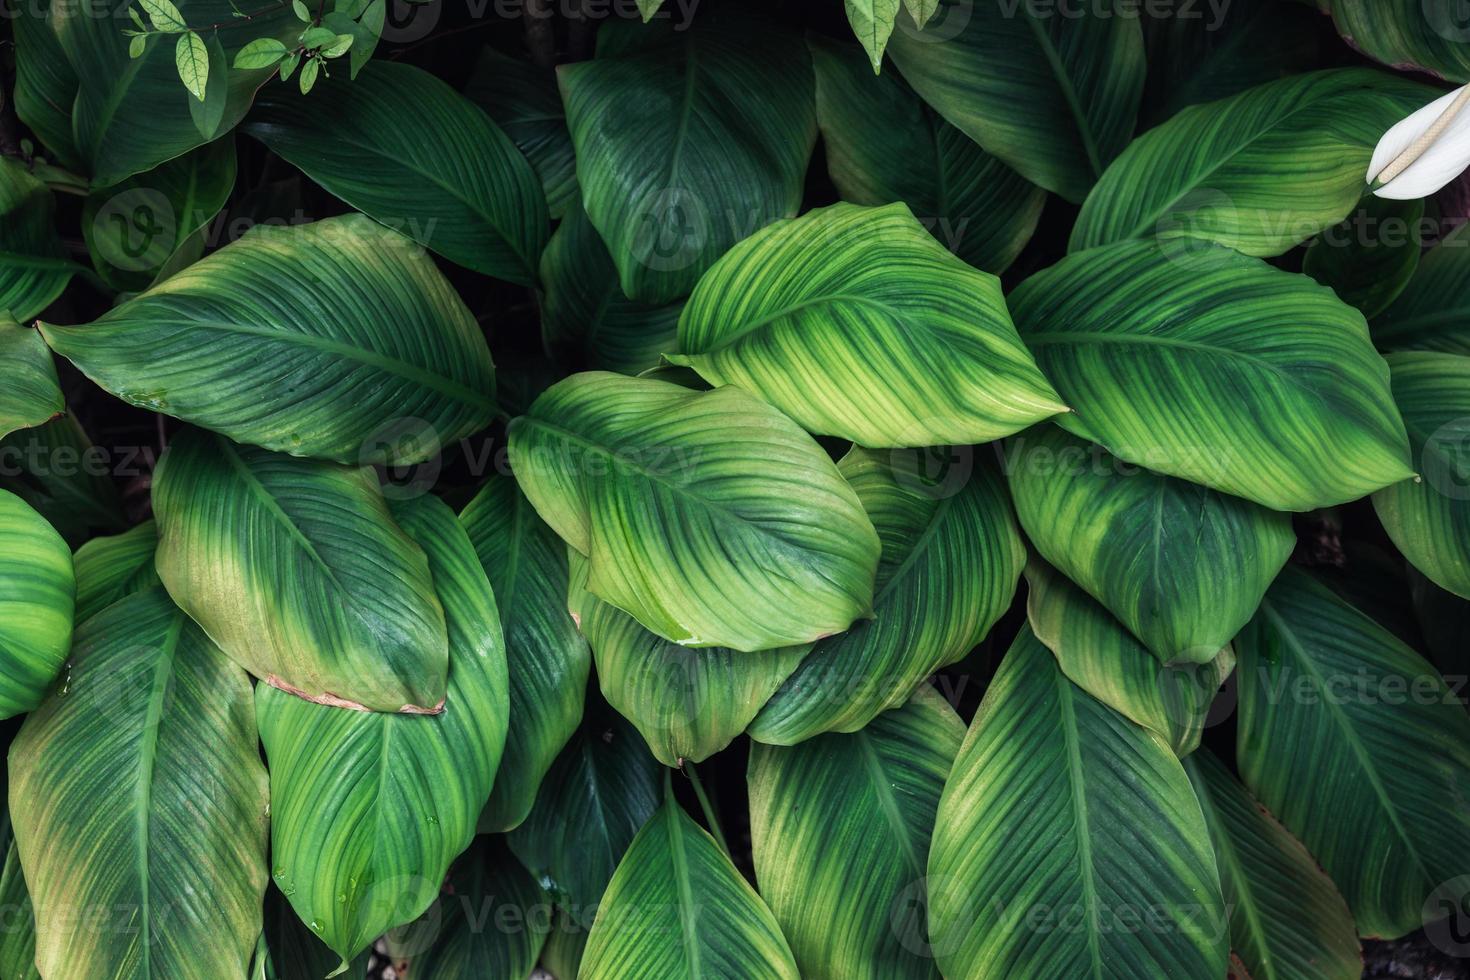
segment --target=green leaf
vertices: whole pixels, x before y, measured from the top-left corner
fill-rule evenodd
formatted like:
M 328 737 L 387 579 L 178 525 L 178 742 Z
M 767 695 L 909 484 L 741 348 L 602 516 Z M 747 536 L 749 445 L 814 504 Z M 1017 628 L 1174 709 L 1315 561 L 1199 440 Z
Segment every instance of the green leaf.
M 455 862 L 438 901 L 418 922 L 404 930 L 407 939 L 399 941 L 393 932 L 388 935 L 390 949 L 405 954 L 411 976 L 437 980 L 483 980 L 487 978 L 525 978 L 531 975 L 550 929 L 550 908 L 543 890 L 507 850 L 500 837 L 482 836 Z M 399 951 L 400 942 L 408 947 Z
M 0 908 L 5 908 L 5 915 L 0 921 L 0 974 L 8 980 L 43 980 L 35 965 L 35 944 L 36 940 L 34 912 L 24 878 L 15 841 L 11 838 L 6 851 L 3 870 L 0 874 Z
M 494 414 L 493 368 L 480 326 L 429 257 L 409 241 L 357 214 L 291 227 L 256 226 L 242 238 L 83 326 L 40 325 L 48 344 L 105 389 L 128 402 L 218 431 L 235 440 L 298 455 L 352 462 L 414 463 L 433 457 L 440 447 L 486 426 Z
M 854 489 L 883 542 L 872 619 L 859 621 L 848 632 L 821 640 L 750 725 L 751 736 L 766 743 L 790 745 L 826 731 L 855 732 L 888 709 L 900 707 L 931 673 L 966 656 L 1010 605 L 1025 561 L 1025 551 L 1004 486 L 992 468 L 966 448 L 880 453 L 855 448 L 840 461 L 838 469 Z
M 349 53 L 350 78 L 355 79 L 370 60 L 380 40 L 386 20 L 386 0 L 372 0 L 366 6 L 351 31 L 355 39 L 354 43 Z
M 509 848 L 558 904 L 572 910 L 596 908 L 624 852 L 640 829 L 658 807 L 660 767 L 635 729 L 614 712 L 591 705 L 581 727 L 542 781 L 535 805 L 522 824 L 507 836 Z
M 1094 699 L 1067 680 L 1046 648 L 1024 626 L 990 685 L 960 749 L 940 801 L 928 865 L 928 911 L 932 950 L 944 975 L 975 979 L 1020 976 L 1222 977 L 1227 973 L 1227 919 L 1205 821 L 1183 769 L 1163 740 Z
M 1144 94 L 1143 129 L 1149 129 L 1187 107 L 1224 98 L 1269 81 L 1316 67 L 1319 63 L 1319 17 L 1304 5 L 1273 0 L 1232 0 L 1198 16 L 1144 17 L 1142 21 L 1150 71 Z
M 1394 939 L 1423 925 L 1426 900 L 1440 884 L 1470 872 L 1470 810 L 1462 804 L 1466 785 L 1470 785 L 1470 715 L 1432 667 L 1395 637 L 1302 572 L 1289 568 L 1274 584 L 1255 619 L 1235 640 L 1241 673 L 1237 758 L 1240 774 L 1255 796 L 1303 843 L 1337 885 L 1354 914 L 1359 935 Z
M 14 107 L 18 117 L 44 144 L 50 158 L 71 170 L 80 170 L 80 159 L 72 129 L 72 107 L 78 93 L 78 80 L 53 29 L 50 14 L 50 0 L 38 0 L 26 6 L 26 15 L 12 18 L 15 59 Z
M 288 52 L 287 46 L 275 38 L 263 37 L 250 42 L 237 52 L 234 59 L 233 67 L 246 70 L 261 69 L 274 67 Z
M 292 0 L 291 7 L 295 15 L 300 21 L 308 24 L 313 23 L 314 17 L 306 6 L 303 0 Z
M 568 573 L 566 547 L 538 516 L 511 476 L 493 475 L 459 516 L 499 600 L 509 668 L 511 724 L 498 778 L 480 824 L 480 832 L 503 832 L 518 826 L 531 809 L 544 776 L 581 721 L 592 655 L 566 608 Z
M 577 977 L 591 928 L 595 919 L 596 909 L 582 910 L 575 916 L 557 908 L 553 908 L 551 918 L 551 930 L 542 949 L 540 961 L 542 967 L 556 977 Z
M 269 952 L 268 980 L 320 980 L 340 965 L 340 959 L 298 917 L 279 888 L 270 887 L 265 900 L 263 937 Z M 366 975 L 372 952 L 366 951 L 355 959 L 347 976 L 352 980 L 359 980 Z
M 749 19 L 703 17 L 680 30 L 667 19 L 650 28 L 615 19 L 599 32 L 598 58 L 558 68 L 558 75 L 576 159 L 583 204 L 617 264 L 624 294 L 643 303 L 665 304 L 688 294 L 703 273 L 732 245 L 771 221 L 796 215 L 801 202 L 804 176 L 816 136 L 811 63 L 799 35 Z
M 0 437 L 20 429 L 41 425 L 64 412 L 65 406 L 51 355 L 36 331 L 20 326 L 0 312 L 0 362 L 6 366 L 0 376 Z
M 206 43 L 208 81 L 203 101 L 188 100 L 188 108 L 197 133 L 205 141 L 214 141 L 226 134 L 230 128 L 223 125 L 225 112 L 228 107 L 231 74 L 228 57 L 217 32 L 211 34 Z
M 67 259 L 54 222 L 54 203 L 51 191 L 28 172 L 22 161 L 0 157 L 0 311 L 7 311 L 15 321 L 27 322 L 47 307 L 62 293 L 77 267 Z
M 922 29 L 934 15 L 939 7 L 940 0 L 903 0 L 904 10 L 917 28 Z
M 264 71 L 228 71 L 229 60 L 243 45 L 264 35 L 291 42 L 300 29 L 285 5 L 264 8 L 248 21 L 232 17 L 232 0 L 187 0 L 187 21 L 202 25 L 219 24 L 206 43 L 209 80 L 205 103 L 181 88 L 175 44 L 152 43 L 136 61 L 128 57 L 129 39 L 119 31 L 117 18 L 101 16 L 92 4 L 58 3 L 49 14 L 55 33 L 79 84 L 72 112 L 74 138 L 84 171 L 90 172 L 92 187 L 108 187 L 134 174 L 145 172 L 229 131 L 243 118 L 265 76 Z
M 430 717 L 342 710 L 264 686 L 259 689 L 257 716 L 271 771 L 273 874 L 302 921 L 347 962 L 387 929 L 413 920 L 432 903 L 451 861 L 469 845 L 499 765 L 509 717 L 505 650 L 494 593 L 465 532 L 448 506 L 430 495 L 394 503 L 392 511 L 410 537 L 424 549 L 449 629 L 450 662 L 444 712 Z
M 144 174 L 136 175 L 110 188 L 90 193 L 83 208 L 82 228 L 94 266 L 105 280 L 121 290 L 142 290 L 163 277 L 164 270 L 184 254 L 189 238 L 210 224 L 226 203 L 236 184 L 237 165 L 234 139 L 229 136 L 187 153 Z
M 730 250 L 704 277 L 682 312 L 679 327 L 680 354 L 667 357 L 670 362 L 692 367 L 713 385 L 733 384 L 760 395 L 813 433 L 839 436 L 869 447 L 904 447 L 989 441 L 1066 410 L 1014 330 L 997 278 L 965 265 L 933 240 L 902 203 L 871 209 L 843 203 L 770 225 Z
M 579 972 L 579 980 L 623 980 L 632 969 L 666 980 L 695 980 L 702 977 L 739 977 L 743 980 L 798 980 L 799 974 L 788 945 L 772 913 L 715 842 L 676 803 L 667 789 L 664 803 L 639 832 L 622 859 L 598 909 Z
M 811 35 L 808 40 L 816 71 L 817 115 L 825 146 L 828 172 L 844 200 L 861 205 L 881 205 L 903 200 L 936 239 L 971 265 L 997 275 L 1011 264 L 1034 232 L 1047 194 L 993 157 L 932 110 L 893 72 L 876 76 L 856 49 Z
M 337 34 L 332 30 L 321 27 L 310 27 L 300 35 L 301 43 L 308 48 L 319 48 L 336 40 Z
M 1289 516 L 1197 485 L 1132 466 L 1054 426 L 1042 426 L 1015 437 L 1008 448 L 1006 470 L 1020 523 L 1039 554 L 1107 608 L 1163 663 L 1211 661 L 1250 618 L 1271 581 L 1290 556 L 1296 541 Z
M 1413 456 L 1422 479 L 1402 481 L 1373 494 L 1374 507 L 1388 535 L 1403 554 L 1436 585 L 1470 600 L 1470 357 L 1440 352 L 1406 352 L 1388 355 L 1394 394 L 1405 420 Z
M 734 386 L 700 393 L 666 382 L 591 372 L 572 376 L 549 389 L 509 427 L 510 458 L 522 488 L 548 525 L 590 561 L 589 591 L 628 612 L 658 635 L 687 647 L 725 646 L 748 652 L 799 644 L 842 630 L 870 611 L 880 543 L 858 500 L 819 445 L 779 412 Z
M 73 416 L 63 415 L 37 427 L 19 430 L 0 439 L 0 488 L 15 494 L 42 515 L 73 548 L 86 539 L 90 530 L 120 531 L 127 527 L 120 495 L 110 476 L 135 477 L 146 472 L 143 453 L 130 450 L 111 452 L 94 445 Z
M 140 6 L 145 10 L 154 29 L 164 33 L 181 33 L 189 30 L 183 14 L 179 10 L 170 0 L 139 0 Z
M 547 218 L 541 185 L 528 163 L 505 134 L 469 101 L 426 71 L 406 65 L 379 61 L 351 82 L 341 77 L 321 82 L 316 99 L 301 100 L 278 86 L 266 89 L 244 129 L 336 196 L 462 266 L 519 284 L 530 284 L 547 235 Z
M 1463 9 L 1448 0 L 1330 0 L 1330 12 L 1340 33 L 1358 50 L 1392 68 L 1403 70 L 1419 70 L 1458 83 L 1470 81 L 1470 53 L 1464 44 L 1467 39 Z
M 1125 242 L 1076 254 L 1026 280 L 1008 298 L 1017 326 L 1044 372 L 1075 412 L 1057 420 L 1066 430 L 1100 444 L 1123 460 L 1253 500 L 1273 509 L 1302 511 L 1348 501 L 1412 475 L 1403 424 L 1389 394 L 1386 364 L 1373 350 L 1361 314 L 1309 279 L 1272 268 L 1260 260 L 1201 242 L 1182 255 L 1157 242 Z
M 118 600 L 161 584 L 154 565 L 154 559 L 157 546 L 157 528 L 151 519 L 121 534 L 93 538 L 77 549 L 73 557 L 76 582 L 75 620 L 80 624 Z
M 677 326 L 682 303 L 651 307 L 626 298 L 619 284 L 617 270 L 611 256 L 579 204 L 574 204 L 553 234 L 542 255 L 540 273 L 543 292 L 540 305 L 542 338 L 549 354 L 576 369 L 596 369 L 634 375 L 658 365 L 660 354 L 677 349 Z
M 298 80 L 300 91 L 302 95 L 308 94 L 314 86 L 321 68 L 321 62 L 313 57 L 307 57 Z
M 1389 306 L 1407 285 L 1417 269 L 1422 248 L 1421 237 L 1425 203 L 1421 200 L 1393 200 L 1370 196 L 1346 220 L 1326 230 L 1310 244 L 1303 259 L 1302 272 L 1333 289 L 1342 300 L 1358 308 L 1370 320 Z
M 1454 231 L 1422 257 L 1417 272 L 1391 306 L 1371 319 L 1372 336 L 1376 344 L 1383 350 L 1437 350 L 1470 356 L 1470 266 L 1470 230 L 1463 227 Z
M 749 724 L 811 648 L 805 645 L 749 654 L 725 648 L 690 649 L 668 641 L 644 629 L 633 617 L 587 593 L 581 598 L 580 627 L 592 648 L 602 693 L 609 703 L 635 725 L 655 757 L 666 766 L 680 768 L 685 760 L 698 763 L 726 748 Z M 585 559 L 575 554 L 573 559 L 585 567 Z
M 12 817 L 22 865 L 36 912 L 37 966 L 49 980 L 166 976 L 198 980 L 244 976 L 262 926 L 261 904 L 267 882 L 266 845 L 269 802 L 266 771 L 259 758 L 250 681 L 158 588 L 118 602 L 80 627 L 72 650 L 68 680 L 28 717 L 10 750 Z M 77 914 L 86 908 L 124 916 L 129 938 L 99 942 L 97 913 Z
M 8 718 L 37 707 L 66 661 L 74 622 L 75 579 L 70 552 L 63 538 L 40 516 L 18 496 L 0 489 L 0 718 Z
M 280 71 L 280 77 L 283 82 L 289 79 L 299 64 L 301 59 L 301 52 L 292 52 L 281 59 L 279 71 Z
M 664 0 L 636 0 L 638 8 L 645 23 L 651 20 L 662 4 Z
M 1183 763 L 1204 812 L 1218 863 L 1223 893 L 1230 916 L 1231 948 L 1256 980 L 1359 980 L 1364 970 L 1351 912 L 1334 885 L 1301 843 L 1280 825 L 1209 751 L 1201 751 Z
M 1234 652 L 1227 644 L 1208 662 L 1164 665 L 1090 596 L 1040 560 L 1032 560 L 1026 568 L 1028 621 L 1037 638 L 1053 652 L 1060 669 L 1072 683 L 1135 723 L 1160 735 L 1181 758 L 1197 749 L 1215 696 L 1236 665 Z
M 201 103 L 205 101 L 206 88 L 208 79 L 208 53 L 203 40 L 195 31 L 189 31 L 179 37 L 176 47 L 176 62 L 180 78 L 191 94 Z
M 231 443 L 219 437 L 191 430 L 175 438 L 158 467 L 153 486 L 153 504 L 158 526 L 157 572 L 176 602 L 198 622 L 230 657 L 264 681 L 324 703 L 357 705 L 380 711 L 436 711 L 444 699 L 447 657 L 445 620 L 423 549 L 393 521 L 372 470 L 297 459 Z
M 322 48 L 322 55 L 327 58 L 332 59 L 340 57 L 350 49 L 355 39 L 352 34 L 337 34 L 333 42 Z
M 881 70 L 883 54 L 900 8 L 899 0 L 843 0 L 847 16 L 854 33 L 861 44 L 871 65 L 872 74 L 877 75 Z
M 877 978 L 939 978 L 929 951 L 921 901 L 931 835 L 940 794 L 966 731 L 960 717 L 932 688 L 924 687 L 905 706 L 878 716 L 869 726 L 852 734 L 825 734 L 788 748 L 753 745 L 748 770 L 753 858 L 759 889 L 788 938 L 803 976 L 869 980 Z
M 1079 6 L 1065 16 L 1041 4 L 942 0 L 935 21 L 947 27 L 943 32 L 921 33 L 900 29 L 890 41 L 889 55 L 910 84 L 943 117 L 1028 180 L 1073 202 L 1080 202 L 1132 135 L 1145 75 L 1144 45 L 1138 19 L 1098 5 Z
M 1086 201 L 1074 226 L 1069 247 L 1075 251 L 1139 236 L 1193 242 L 1215 242 L 1258 257 L 1278 255 L 1349 216 L 1359 201 L 1373 148 L 1386 129 L 1434 95 L 1432 90 L 1406 80 L 1363 69 L 1338 69 L 1288 77 L 1212 103 L 1189 107 L 1133 142 L 1109 168 Z
M 464 90 L 465 96 L 484 110 L 529 160 L 541 182 L 551 219 L 563 219 L 582 210 L 576 177 L 576 162 L 555 73 L 522 59 L 510 57 L 486 45 L 482 50 Z
M 148 40 L 148 35 L 137 34 L 131 37 L 129 44 L 129 58 L 134 59 L 141 57 L 145 51 Z

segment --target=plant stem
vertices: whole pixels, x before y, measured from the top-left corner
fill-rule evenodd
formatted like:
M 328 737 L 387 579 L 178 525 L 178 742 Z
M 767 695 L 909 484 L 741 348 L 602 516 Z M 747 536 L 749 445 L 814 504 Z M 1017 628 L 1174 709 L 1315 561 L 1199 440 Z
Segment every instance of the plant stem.
M 709 830 L 716 842 L 727 858 L 732 858 L 731 852 L 709 799 L 704 789 L 693 764 L 686 761 L 683 767 L 684 771 L 691 783 L 704 815 Z

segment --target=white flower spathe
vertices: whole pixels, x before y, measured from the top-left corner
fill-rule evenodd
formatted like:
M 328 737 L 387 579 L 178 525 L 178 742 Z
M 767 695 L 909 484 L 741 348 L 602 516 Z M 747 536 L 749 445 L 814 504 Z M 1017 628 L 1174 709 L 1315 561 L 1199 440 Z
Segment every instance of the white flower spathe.
M 1372 192 L 1379 197 L 1400 200 L 1423 198 L 1439 190 L 1470 166 L 1470 112 L 1463 111 L 1470 98 L 1470 86 L 1464 86 L 1441 97 L 1419 109 L 1390 128 L 1379 141 L 1369 166 L 1367 180 L 1375 186 Z

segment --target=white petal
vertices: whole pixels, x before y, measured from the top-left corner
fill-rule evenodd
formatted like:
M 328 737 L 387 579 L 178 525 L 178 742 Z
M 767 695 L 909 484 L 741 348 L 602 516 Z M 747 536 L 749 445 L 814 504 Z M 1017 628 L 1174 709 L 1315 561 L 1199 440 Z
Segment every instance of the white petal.
M 1470 108 L 1462 108 L 1449 125 L 1416 160 L 1375 193 L 1379 197 L 1394 199 L 1417 199 L 1433 194 L 1470 166 Z M 1370 183 L 1433 125 L 1464 89 L 1457 89 L 1424 106 L 1390 128 L 1379 141 L 1370 163 L 1367 178 Z

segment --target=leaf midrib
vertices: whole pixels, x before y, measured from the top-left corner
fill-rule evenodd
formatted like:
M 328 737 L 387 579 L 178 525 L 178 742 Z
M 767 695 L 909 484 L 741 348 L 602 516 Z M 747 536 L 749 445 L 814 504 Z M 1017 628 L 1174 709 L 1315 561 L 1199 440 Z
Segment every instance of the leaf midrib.
M 1089 122 L 1085 116 L 1079 101 L 1075 86 L 1058 52 L 1036 17 L 1028 7 L 1025 14 L 1025 20 L 1043 54 L 1052 70 L 1053 75 L 1077 127 L 1089 165 L 1095 179 L 1101 176 L 1103 169 L 1099 150 Z
M 365 152 L 370 155 L 386 162 L 392 167 L 400 167 L 416 177 L 422 178 L 478 217 L 515 255 L 524 271 L 529 272 L 534 280 L 536 272 L 521 244 L 496 220 L 494 215 L 482 209 L 479 202 L 473 200 L 433 173 L 411 161 L 406 156 L 391 154 L 335 129 L 332 137 L 333 141 Z M 268 124 L 262 124 L 252 130 L 252 134 L 263 130 L 268 132 L 272 127 Z M 354 179 L 350 176 L 346 182 L 354 184 Z M 341 186 L 342 181 L 334 180 L 334 184 Z M 472 154 L 477 160 L 479 154 Z
M 1068 780 L 1071 790 L 1078 855 L 1078 865 L 1083 893 L 1082 900 L 1086 916 L 1088 949 L 1092 966 L 1091 975 L 1096 980 L 1103 980 L 1102 961 L 1096 926 L 1097 905 L 1096 870 L 1092 859 L 1090 832 L 1084 770 L 1081 759 L 1080 740 L 1071 683 L 1059 668 L 1054 671 L 1058 689 L 1058 699 L 1067 758 Z
M 1333 697 L 1316 664 L 1307 653 L 1302 643 L 1268 597 L 1261 602 L 1261 612 L 1273 623 L 1285 646 L 1316 685 L 1326 714 L 1340 731 L 1364 775 L 1367 783 L 1380 804 L 1400 841 L 1422 878 L 1429 883 L 1435 880 L 1428 870 L 1411 837 L 1405 831 L 1397 809 L 1370 760 L 1366 749 L 1342 707 Z
M 726 336 L 709 338 L 715 343 L 708 344 L 703 351 L 678 356 L 699 356 L 728 347 L 757 331 L 764 329 L 785 318 L 796 314 L 810 307 L 824 305 L 840 306 L 844 304 L 872 307 L 891 317 L 898 318 L 898 312 L 888 303 L 868 296 L 846 293 L 831 293 L 808 298 L 763 315 L 759 318 L 738 326 Z
M 1281 115 L 1272 119 L 1242 142 L 1225 153 L 1219 154 L 1209 166 L 1197 174 L 1190 176 L 1188 185 L 1143 219 L 1138 221 L 1125 233 L 1107 237 L 1104 241 L 1109 242 L 1140 237 L 1145 229 L 1156 225 L 1177 204 L 1199 188 L 1201 184 L 1232 163 L 1237 155 L 1249 148 L 1276 128 L 1290 121 L 1298 112 L 1317 107 L 1338 97 L 1341 91 L 1324 96 L 1318 101 L 1309 101 L 1297 104 L 1288 109 Z M 1189 106 L 1179 111 L 1183 112 L 1200 106 Z
M 342 594 L 344 601 L 352 595 L 337 578 L 334 571 L 317 550 L 311 541 L 279 504 L 275 497 L 241 459 L 235 446 L 221 437 L 216 437 L 215 442 L 226 458 L 232 469 L 245 484 L 248 490 L 319 568 L 330 584 Z
M 1032 347 L 1059 344 L 1071 344 L 1079 346 L 1105 346 L 1109 344 L 1166 347 L 1217 357 L 1233 358 L 1278 376 L 1292 386 L 1315 398 L 1321 397 L 1318 392 L 1285 369 L 1256 354 L 1183 338 L 1125 333 L 1064 331 L 1050 332 L 1043 331 L 1025 336 L 1025 342 Z
M 910 829 L 904 818 L 868 730 L 864 728 L 856 732 L 854 736 L 859 747 L 866 773 L 873 788 L 874 797 L 882 814 L 894 837 L 898 840 L 903 858 L 914 881 L 923 879 L 926 873 L 925 863 L 920 859 L 910 834 Z
M 1229 832 L 1226 818 L 1215 803 L 1212 790 L 1208 783 L 1208 777 L 1200 766 L 1197 770 L 1200 775 L 1196 788 L 1196 796 L 1207 816 L 1207 828 L 1218 828 L 1218 832 L 1211 834 L 1217 856 L 1221 863 L 1228 865 L 1232 872 L 1231 879 L 1237 907 L 1244 910 L 1248 933 L 1259 939 L 1259 947 L 1256 951 L 1262 961 L 1263 973 L 1259 980 L 1276 980 L 1277 974 L 1271 950 L 1252 891 L 1251 886 Z
M 494 410 L 494 402 L 481 393 L 414 364 L 360 347 L 296 331 L 254 326 L 227 321 L 195 319 L 173 321 L 156 318 L 134 320 L 124 316 L 111 319 L 108 324 L 130 329 L 143 325 L 168 325 L 183 329 L 196 328 L 265 338 L 287 344 L 293 344 L 330 353 L 421 385 L 454 400 L 478 408 Z M 92 328 L 56 327 L 52 330 L 87 330 Z
M 149 858 L 151 839 L 151 811 L 153 780 L 156 767 L 157 745 L 165 698 L 183 627 L 183 614 L 175 609 L 152 674 L 148 701 L 145 711 L 139 755 L 139 773 L 134 792 L 135 820 L 135 839 L 138 849 L 134 860 L 139 883 L 139 921 L 142 955 L 141 974 L 151 976 L 151 955 L 153 940 L 151 925 L 151 872 Z
M 667 808 L 668 834 L 671 858 L 678 896 L 678 913 L 680 921 L 682 945 L 685 951 L 691 980 L 699 980 L 703 975 L 698 935 L 697 910 L 694 901 L 690 872 L 683 836 L 684 832 L 680 819 L 681 814 L 673 809 L 677 805 L 669 795 L 663 805 Z
M 770 528 L 735 512 L 721 504 L 691 493 L 676 482 L 665 479 L 635 463 L 629 458 L 619 456 L 616 450 L 561 426 L 526 414 L 515 421 L 519 424 L 536 426 L 559 435 L 607 458 L 616 460 L 620 469 L 637 473 L 650 482 L 665 489 L 671 493 L 685 498 L 702 508 L 725 518 L 726 522 L 758 534 L 779 544 L 783 553 L 800 548 L 797 544 L 788 540 Z

